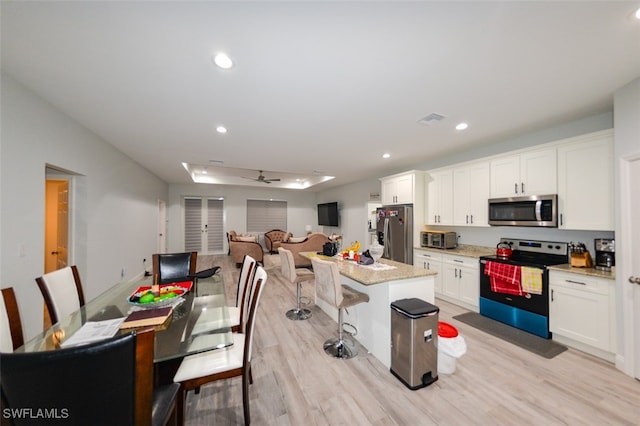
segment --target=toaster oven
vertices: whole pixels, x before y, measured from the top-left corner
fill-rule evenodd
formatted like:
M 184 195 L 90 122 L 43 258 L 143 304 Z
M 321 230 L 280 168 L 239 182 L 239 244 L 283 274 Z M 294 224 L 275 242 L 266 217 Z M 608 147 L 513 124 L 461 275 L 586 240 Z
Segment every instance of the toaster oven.
M 457 233 L 450 231 L 421 231 L 421 246 L 423 247 L 445 249 L 449 249 L 457 247 Z

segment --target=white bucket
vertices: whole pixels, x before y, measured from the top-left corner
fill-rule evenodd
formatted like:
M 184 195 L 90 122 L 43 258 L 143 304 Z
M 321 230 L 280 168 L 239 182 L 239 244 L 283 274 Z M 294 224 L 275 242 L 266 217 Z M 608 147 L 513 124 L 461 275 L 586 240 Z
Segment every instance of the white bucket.
M 438 337 L 438 373 L 447 374 L 453 374 L 456 369 L 456 360 L 466 353 L 466 343 L 462 336 L 458 335 L 457 337 L 452 338 Z

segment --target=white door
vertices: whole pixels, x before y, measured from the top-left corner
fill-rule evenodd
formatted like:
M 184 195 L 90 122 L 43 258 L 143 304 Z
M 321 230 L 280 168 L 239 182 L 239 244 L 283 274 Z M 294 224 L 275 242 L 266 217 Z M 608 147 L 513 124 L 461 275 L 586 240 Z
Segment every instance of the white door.
M 158 221 L 157 225 L 158 229 L 157 236 L 157 253 L 166 253 L 166 237 L 167 231 L 166 206 L 166 202 L 163 200 L 158 200 Z
M 626 246 L 629 250 L 629 257 L 624 259 L 628 262 L 629 268 L 629 273 L 622 276 L 623 285 L 627 286 L 631 286 L 632 300 L 632 305 L 631 314 L 633 317 L 633 326 L 631 332 L 632 345 L 634 346 L 633 354 L 634 370 L 634 376 L 640 379 L 640 213 L 640 158 L 636 158 L 629 163 L 629 172 L 627 176 L 628 180 L 627 184 L 629 200 L 629 208 L 627 212 L 629 219 L 628 225 L 629 229 L 623 230 L 628 237 L 628 243 Z M 629 292 L 623 291 L 623 295 Z
M 224 237 L 223 226 L 223 198 L 216 198 L 186 197 L 184 200 L 184 215 L 185 219 L 184 228 L 184 247 L 185 251 L 196 251 L 202 254 L 219 253 L 223 252 Z
M 69 209 L 70 205 L 69 200 L 69 181 L 64 179 L 48 179 L 46 181 L 45 204 L 45 251 L 44 255 L 45 263 L 45 274 L 65 267 L 69 264 Z

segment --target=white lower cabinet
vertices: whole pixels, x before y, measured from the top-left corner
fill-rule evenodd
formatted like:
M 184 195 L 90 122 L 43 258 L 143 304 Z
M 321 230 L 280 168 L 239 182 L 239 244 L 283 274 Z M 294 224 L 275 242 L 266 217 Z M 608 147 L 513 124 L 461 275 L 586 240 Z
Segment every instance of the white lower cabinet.
M 414 259 L 413 266 L 437 272 L 437 275 L 434 276 L 434 292 L 438 294 L 442 293 L 442 254 L 423 250 L 414 249 Z
M 549 270 L 550 305 L 549 318 L 550 330 L 553 334 L 553 339 L 572 347 L 612 361 L 616 350 L 615 309 L 615 281 L 610 279 L 602 278 L 575 273 Z
M 443 299 L 471 310 L 479 312 L 479 262 L 477 258 L 471 257 L 442 254 L 442 293 L 437 295 Z

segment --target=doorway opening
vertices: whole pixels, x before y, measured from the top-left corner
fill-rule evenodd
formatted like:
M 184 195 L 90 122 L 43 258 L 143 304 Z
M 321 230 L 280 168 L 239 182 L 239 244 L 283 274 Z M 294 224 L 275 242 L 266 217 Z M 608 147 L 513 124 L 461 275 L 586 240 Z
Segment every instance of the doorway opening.
M 44 261 L 44 274 L 49 273 L 67 266 L 72 262 L 73 257 L 72 232 L 73 198 L 74 178 L 75 174 L 52 166 L 46 166 L 45 173 L 44 249 L 43 257 Z M 43 304 L 43 325 L 46 329 L 51 323 L 47 306 Z

